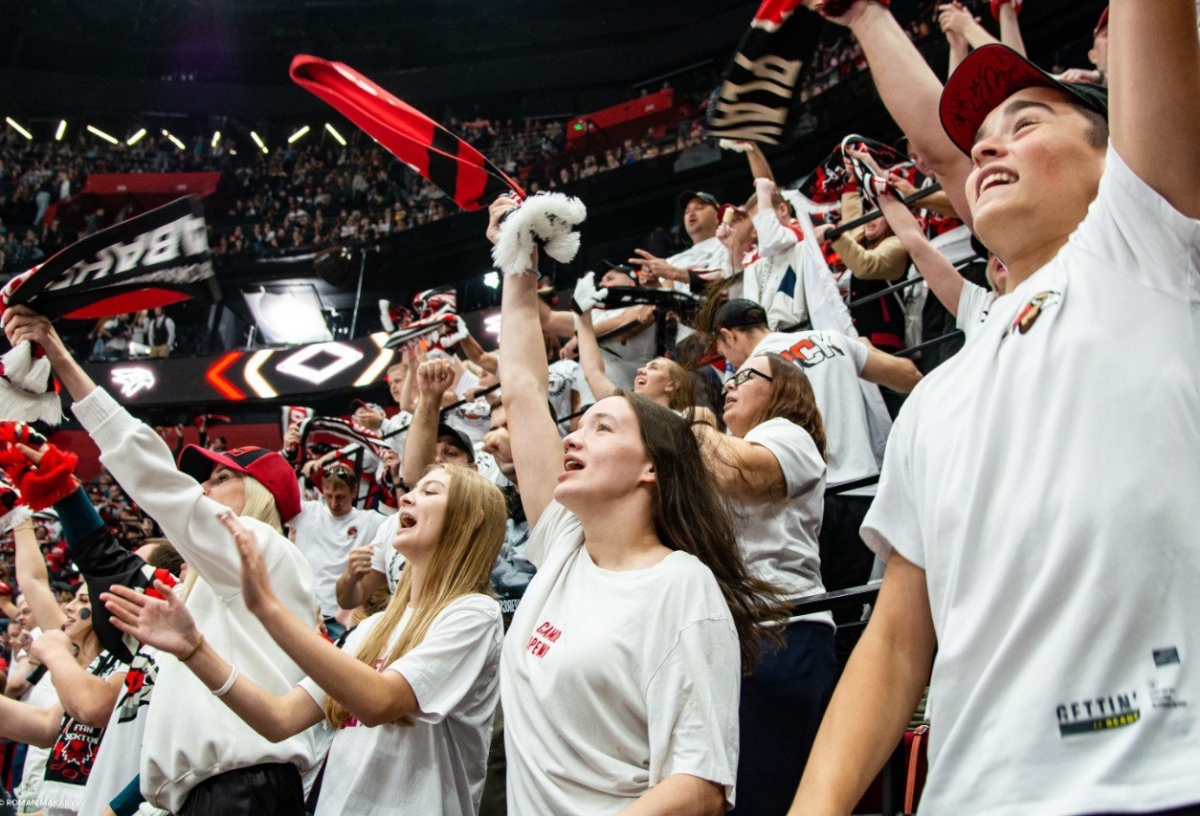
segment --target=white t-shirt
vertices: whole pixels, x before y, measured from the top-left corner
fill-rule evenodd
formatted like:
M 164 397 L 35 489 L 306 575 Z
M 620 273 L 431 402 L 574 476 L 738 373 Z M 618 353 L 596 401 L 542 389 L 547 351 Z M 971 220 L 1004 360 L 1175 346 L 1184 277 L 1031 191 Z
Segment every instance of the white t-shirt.
M 580 409 L 595 401 L 586 383 L 586 378 L 579 363 L 574 360 L 557 360 L 548 366 L 548 388 L 549 400 L 559 421 L 557 426 L 561 436 L 565 436 L 570 431 L 570 422 L 563 419 L 573 414 L 571 396 L 573 391 L 578 394 Z
M 33 805 L 42 783 L 43 774 L 51 749 L 29 745 L 26 751 L 22 775 L 22 781 L 15 793 L 21 801 L 21 812 L 39 809 Z M 38 708 L 48 708 L 58 703 L 58 695 L 52 681 L 50 674 L 47 670 L 37 682 L 28 689 L 20 700 Z
M 615 572 L 598 568 L 586 551 L 579 519 L 554 501 L 538 520 L 524 553 L 538 568 L 518 608 L 506 639 L 501 670 L 506 743 L 508 808 L 511 813 L 604 814 L 618 811 L 675 773 L 689 774 L 724 786 L 728 803 L 733 804 L 738 747 L 739 644 L 730 613 L 711 571 L 693 556 L 676 551 L 649 569 Z
M 338 607 L 336 599 L 336 582 L 345 570 L 349 555 L 349 550 L 371 540 L 384 517 L 377 513 L 354 508 L 341 518 L 335 518 L 323 500 L 302 502 L 301 513 L 288 523 L 296 531 L 295 545 L 305 558 L 313 573 L 316 596 L 325 617 L 336 614 Z
M 499 698 L 499 664 L 504 627 L 496 600 L 476 593 L 454 600 L 435 618 L 421 643 L 396 661 L 379 670 L 399 672 L 410 684 L 420 707 L 411 728 L 390 724 L 367 728 L 352 719 L 335 734 L 327 759 L 316 816 L 377 816 L 405 812 L 469 816 L 479 811 L 495 709 Z M 353 656 L 385 613 L 380 612 L 365 620 L 348 636 L 343 650 Z M 299 684 L 323 709 L 327 695 L 308 677 Z M 391 648 L 414 615 L 410 606 L 390 637 L 387 649 Z
M 1110 149 L 1098 196 L 1080 226 L 1057 257 L 996 303 L 974 339 L 918 385 L 901 413 L 888 448 L 880 490 L 863 526 L 864 540 L 885 558 L 893 548 L 924 571 L 939 648 L 931 685 L 930 777 L 921 802 L 923 814 L 977 812 L 985 802 L 989 814 L 1148 812 L 1200 802 L 1200 676 L 1193 665 L 1200 652 L 1200 551 L 1198 547 L 1200 466 L 1200 222 L 1185 218 L 1153 191 Z
M 387 517 L 376 529 L 376 533 L 371 542 L 372 550 L 371 568 L 386 576 L 389 593 L 394 593 L 405 563 L 405 558 L 392 545 L 399 525 L 399 514 Z
M 730 502 L 738 516 L 738 542 L 746 562 L 756 576 L 782 588 L 788 601 L 825 592 L 821 579 L 818 537 L 822 521 L 826 465 L 809 433 L 789 420 L 777 417 L 757 425 L 746 434 L 745 440 L 768 450 L 779 464 L 785 478 L 786 498 Z M 833 624 L 831 613 L 814 614 L 811 619 Z
M 384 437 L 383 442 L 403 457 L 404 447 L 407 436 L 407 430 L 399 430 L 406 429 L 411 423 L 414 417 L 410 412 L 402 410 L 390 417 L 385 417 L 381 422 L 378 432 L 380 436 Z M 394 432 L 398 432 L 390 436 Z
M 879 468 L 872 443 L 868 413 L 859 377 L 868 357 L 868 349 L 860 342 L 833 331 L 804 331 L 792 333 L 773 333 L 763 338 L 751 352 L 750 357 L 768 353 L 780 354 L 800 366 L 810 381 L 826 434 L 827 484 L 835 485 L 877 475 Z M 849 492 L 845 495 L 874 495 L 876 488 L 872 486 Z
M 655 356 L 655 344 L 656 332 L 654 326 L 646 326 L 634 334 L 620 340 L 601 340 L 599 345 L 605 366 L 606 377 L 618 388 L 632 390 L 637 370 Z M 632 306 L 620 309 L 606 310 L 593 310 L 592 315 L 593 324 L 598 325 L 603 322 L 614 318 L 618 318 L 617 327 L 632 320 L 632 315 L 626 315 Z
M 956 317 L 956 327 L 962 330 L 968 341 L 975 336 L 978 330 L 987 319 L 992 306 L 996 299 L 996 292 L 964 280 L 959 300 Z
M 711 270 L 721 270 L 720 278 L 728 278 L 731 274 L 728 250 L 714 235 L 664 260 L 672 266 L 680 269 Z M 672 281 L 673 287 L 677 292 L 691 292 L 690 281 Z

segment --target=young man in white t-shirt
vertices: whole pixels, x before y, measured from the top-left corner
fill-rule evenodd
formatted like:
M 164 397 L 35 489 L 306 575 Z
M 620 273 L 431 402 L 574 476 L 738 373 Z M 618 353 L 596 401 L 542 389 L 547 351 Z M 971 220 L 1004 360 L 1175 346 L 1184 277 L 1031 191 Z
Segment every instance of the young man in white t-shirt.
M 883 5 L 859 0 L 841 20 L 853 29 L 876 71 L 872 74 L 897 122 L 935 162 L 948 192 L 1009 270 L 1009 293 L 997 301 L 977 337 L 914 391 L 892 433 L 878 497 L 864 526 L 864 536 L 889 562 L 874 616 L 830 705 L 792 812 L 845 813 L 893 749 L 921 694 L 938 647 L 931 685 L 930 771 L 921 813 L 1060 814 L 1200 812 L 1197 652 L 1200 507 L 1193 494 L 1200 479 L 1200 137 L 1200 53 L 1193 0 L 1114 0 L 1111 7 L 1111 142 L 1106 149 L 1105 102 L 1097 88 L 1061 85 L 1000 45 L 981 48 L 968 57 L 941 93 L 936 79 Z M 938 109 L 945 134 L 929 127 Z

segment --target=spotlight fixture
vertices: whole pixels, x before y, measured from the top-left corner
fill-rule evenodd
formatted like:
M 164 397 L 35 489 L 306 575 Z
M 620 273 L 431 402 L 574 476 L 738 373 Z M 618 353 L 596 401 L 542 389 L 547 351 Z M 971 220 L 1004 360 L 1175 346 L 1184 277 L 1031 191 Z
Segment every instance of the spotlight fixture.
M 145 136 L 147 132 L 145 128 L 141 128 L 130 136 L 126 141 L 127 146 L 131 146 L 135 144 Z
M 86 126 L 86 130 L 96 136 L 114 145 L 119 145 L 119 140 L 107 133 L 89 124 Z
M 268 149 L 259 135 L 255 131 L 251 131 L 250 135 L 257 146 L 261 149 L 263 153 L 268 154 L 269 150 Z
M 211 148 L 215 149 L 218 145 L 220 141 L 221 137 L 220 131 L 214 131 L 214 133 L 211 142 Z
M 325 128 L 334 139 L 342 146 L 346 146 L 347 142 L 343 137 L 330 123 L 326 123 Z
M 186 146 L 182 141 L 165 129 L 162 129 L 162 135 L 165 137 L 180 150 L 186 151 Z
M 305 125 L 291 135 L 287 140 L 288 144 L 292 144 L 302 138 L 310 131 L 309 125 Z
M 67 123 L 65 119 L 61 120 L 56 130 L 55 137 L 55 141 L 61 141 L 65 134 Z
M 30 132 L 23 127 L 10 117 L 6 117 L 5 122 L 28 140 L 32 140 L 32 136 Z

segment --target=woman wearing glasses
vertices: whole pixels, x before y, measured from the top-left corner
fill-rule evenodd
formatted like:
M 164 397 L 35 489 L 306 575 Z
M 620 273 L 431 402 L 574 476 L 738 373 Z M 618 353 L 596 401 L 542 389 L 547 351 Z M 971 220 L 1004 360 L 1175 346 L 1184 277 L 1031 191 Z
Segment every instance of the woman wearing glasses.
M 818 535 L 822 519 L 825 478 L 825 435 L 812 388 L 802 369 L 773 353 L 749 358 L 726 385 L 725 420 L 731 433 L 725 436 L 704 425 L 693 426 L 711 471 L 739 516 L 738 539 L 742 554 L 755 576 L 780 587 L 789 601 L 824 592 L 820 574 Z M 739 710 L 741 754 L 738 771 L 738 812 L 759 814 L 784 813 L 789 806 L 835 680 L 834 629 L 831 613 L 825 612 L 795 620 L 786 626 L 782 648 L 766 647 L 752 674 L 743 679 Z

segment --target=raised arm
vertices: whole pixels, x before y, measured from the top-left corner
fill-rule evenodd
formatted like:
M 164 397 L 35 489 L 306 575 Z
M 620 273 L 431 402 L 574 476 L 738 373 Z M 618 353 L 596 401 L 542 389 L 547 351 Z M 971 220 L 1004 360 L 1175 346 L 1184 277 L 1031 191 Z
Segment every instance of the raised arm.
M 1026 57 L 1026 49 L 1020 27 L 1017 8 L 1013 2 L 1006 2 L 1000 6 L 998 16 L 1000 31 L 1000 41 L 1022 55 Z
M 590 311 L 586 311 L 576 316 L 579 362 L 585 376 L 589 388 L 597 401 L 613 394 L 617 387 L 607 378 L 605 365 L 593 326 Z
M 548 367 L 538 310 L 537 281 L 533 274 L 511 274 L 506 276 L 503 286 L 500 354 L 503 385 L 502 396 L 507 415 L 515 466 L 521 488 L 520 495 L 530 526 L 534 526 L 552 499 L 558 476 L 563 466 L 563 444 L 548 405 Z M 512 200 L 500 198 L 490 207 L 489 238 L 503 213 L 514 206 Z
M 467 331 L 460 341 L 461 348 L 469 360 L 477 365 L 482 369 L 493 374 L 497 373 L 499 359 L 497 353 L 485 351 L 475 338 Z
M 15 565 L 18 584 L 30 607 L 34 624 L 45 632 L 61 629 L 66 622 L 66 616 L 49 584 L 49 576 L 44 557 L 38 544 L 32 522 L 27 519 L 14 528 Z
M 849 813 L 898 744 L 930 676 L 935 638 L 925 581 L 925 572 L 894 552 L 889 559 L 878 602 L 860 642 L 852 654 L 823 719 L 789 816 L 830 816 Z
M 160 584 L 160 600 L 118 585 L 103 596 L 116 624 L 130 635 L 171 654 L 182 662 L 211 690 L 220 690 L 233 673 L 233 666 L 222 658 L 196 628 L 190 613 L 170 588 Z M 222 700 L 253 729 L 272 742 L 282 741 L 321 721 L 324 713 L 303 689 L 295 688 L 280 697 L 272 694 L 247 677 L 239 675 Z M 332 644 L 327 644 L 332 651 L 339 652 Z
M 58 630 L 46 632 L 31 645 L 31 654 L 49 670 L 62 707 L 72 717 L 85 725 L 100 729 L 107 725 L 124 682 L 125 672 L 114 672 L 106 680 L 90 674 L 85 667 L 81 666 L 72 652 L 72 645 L 66 634 Z
M 706 463 L 715 477 L 722 495 L 736 500 L 749 501 L 786 496 L 787 488 L 784 472 L 774 454 L 763 446 L 716 431 L 712 426 L 705 424 L 695 424 L 691 426 L 699 442 Z
M 1132 170 L 1183 215 L 1200 219 L 1200 118 L 1200 40 L 1197 36 L 1196 10 L 1193 0 L 1112 0 L 1109 30 L 1109 55 L 1110 123 L 1113 147 Z
M 405 453 L 402 461 L 403 477 L 406 484 L 414 486 L 424 474 L 429 465 L 433 464 L 436 456 L 437 433 L 442 397 L 451 388 L 455 373 L 450 363 L 442 358 L 421 363 L 417 372 L 417 385 L 420 395 L 405 443 Z
M 61 705 L 56 704 L 47 708 L 43 708 L 0 696 L 0 733 L 14 741 L 26 743 L 35 747 L 46 749 L 52 748 L 60 732 L 63 709 Z
M 957 211 L 964 214 L 969 214 L 965 193 L 965 180 L 971 169 L 971 161 L 952 144 L 941 126 L 938 112 L 942 85 L 922 56 L 886 7 L 873 0 L 857 0 L 846 15 L 833 20 L 849 27 L 858 39 L 873 70 L 871 75 L 886 107 L 904 133 L 908 135 L 941 181 Z M 805 0 L 806 5 L 812 5 L 814 0 Z
M 963 285 L 963 277 L 950 261 L 930 243 L 916 218 L 906 206 L 890 195 L 881 195 L 879 199 L 881 209 L 890 226 L 933 293 L 950 314 L 956 316 Z

